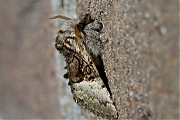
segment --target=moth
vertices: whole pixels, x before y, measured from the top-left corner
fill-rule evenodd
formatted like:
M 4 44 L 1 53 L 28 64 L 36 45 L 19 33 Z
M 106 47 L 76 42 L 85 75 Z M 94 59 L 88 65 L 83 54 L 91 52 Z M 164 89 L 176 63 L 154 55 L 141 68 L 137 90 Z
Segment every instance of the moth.
M 67 17 L 60 15 L 55 16 L 50 19 L 56 19 L 58 18 L 66 20 L 58 32 L 55 38 L 55 48 L 65 57 L 67 73 L 63 76 L 70 79 L 68 85 L 70 85 L 73 98 L 78 104 L 81 108 L 86 109 L 94 113 L 95 115 L 110 119 L 119 117 L 114 103 L 112 100 L 110 89 L 108 85 L 106 76 L 104 70 L 103 63 L 101 57 L 103 47 L 102 43 L 100 39 L 100 32 L 103 27 L 102 23 L 97 20 L 93 20 L 90 15 L 90 13 L 86 13 L 82 19 L 71 19 Z

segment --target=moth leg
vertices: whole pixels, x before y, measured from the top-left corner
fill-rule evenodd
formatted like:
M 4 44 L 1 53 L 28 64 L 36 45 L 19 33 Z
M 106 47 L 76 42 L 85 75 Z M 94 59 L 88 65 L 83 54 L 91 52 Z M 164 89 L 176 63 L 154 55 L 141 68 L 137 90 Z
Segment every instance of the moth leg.
M 69 73 L 67 72 L 62 76 L 66 79 L 70 78 L 69 77 Z M 72 86 L 71 85 L 71 81 L 69 79 L 68 85 Z M 67 66 L 64 68 L 67 69 Z
M 69 78 L 68 73 L 67 71 L 63 76 L 66 80 L 67 79 Z M 67 66 L 65 66 L 64 69 L 67 69 Z
M 69 78 L 69 75 L 67 71 L 63 76 L 66 80 L 67 79 Z

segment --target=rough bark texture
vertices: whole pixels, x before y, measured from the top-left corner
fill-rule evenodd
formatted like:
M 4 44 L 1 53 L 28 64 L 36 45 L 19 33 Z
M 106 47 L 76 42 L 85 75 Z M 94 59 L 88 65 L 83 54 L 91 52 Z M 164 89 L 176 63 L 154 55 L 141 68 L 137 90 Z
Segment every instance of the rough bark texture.
M 91 6 L 90 10 L 93 18 L 101 20 L 104 26 L 101 37 L 101 39 L 104 43 L 103 59 L 105 66 L 105 71 L 107 75 L 113 98 L 119 113 L 119 119 L 124 119 L 128 118 L 137 119 L 179 119 L 179 46 L 178 39 L 179 35 L 178 20 L 179 11 L 178 6 L 179 1 L 171 0 L 91 0 Z M 63 69 L 65 65 L 62 57 L 55 51 L 52 39 L 61 26 L 62 20 L 50 21 L 47 18 L 56 14 L 61 14 L 72 18 L 81 17 L 86 13 L 89 0 L 79 0 L 77 3 L 76 0 L 51 0 L 47 1 L 41 0 L 0 0 L 0 35 L 1 33 L 0 45 L 0 118 L 56 118 L 83 119 L 87 118 L 92 119 L 98 118 L 91 113 L 83 110 L 75 103 L 70 92 L 70 87 L 66 84 L 69 82 L 61 77 L 65 72 Z

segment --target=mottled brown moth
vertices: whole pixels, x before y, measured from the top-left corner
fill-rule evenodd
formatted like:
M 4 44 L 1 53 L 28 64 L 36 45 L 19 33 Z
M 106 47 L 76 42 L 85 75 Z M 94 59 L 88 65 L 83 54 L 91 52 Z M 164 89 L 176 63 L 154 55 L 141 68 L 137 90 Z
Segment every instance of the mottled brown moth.
M 61 18 L 66 20 L 57 34 L 55 38 L 55 47 L 65 58 L 67 66 L 66 65 L 67 72 L 64 76 L 65 78 L 69 78 L 69 83 L 68 83 L 71 87 L 71 91 L 73 95 L 73 99 L 83 108 L 88 110 L 94 113 L 95 115 L 110 119 L 117 118 L 118 114 L 115 105 L 112 100 L 111 95 L 109 87 L 107 83 L 107 79 L 104 70 L 103 63 L 101 58 L 101 54 L 103 47 L 102 43 L 100 39 L 100 32 L 103 26 L 102 23 L 97 20 L 93 20 L 88 12 L 81 20 L 75 19 L 71 19 L 67 17 L 59 15 L 52 17 L 51 19 Z

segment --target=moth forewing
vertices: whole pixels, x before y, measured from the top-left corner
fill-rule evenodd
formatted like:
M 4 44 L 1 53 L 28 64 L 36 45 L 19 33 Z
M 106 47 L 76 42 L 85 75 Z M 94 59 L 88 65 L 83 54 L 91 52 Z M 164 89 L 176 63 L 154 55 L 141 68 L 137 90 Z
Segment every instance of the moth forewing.
M 82 64 L 82 44 L 81 46 L 82 43 L 80 39 L 80 31 L 77 25 L 75 27 L 75 33 L 76 39 L 80 52 L 80 61 Z

